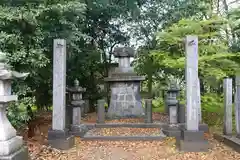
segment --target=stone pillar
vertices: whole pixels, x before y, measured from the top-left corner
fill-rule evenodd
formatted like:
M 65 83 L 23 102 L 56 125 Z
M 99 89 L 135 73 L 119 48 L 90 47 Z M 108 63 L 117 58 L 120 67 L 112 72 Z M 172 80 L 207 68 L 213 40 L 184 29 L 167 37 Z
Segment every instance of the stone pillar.
M 56 39 L 54 40 L 53 57 L 53 107 L 52 124 L 52 128 L 49 130 L 48 135 L 48 144 L 54 148 L 61 149 L 67 149 L 71 148 L 74 144 L 74 137 L 69 134 L 69 130 L 66 126 L 66 73 L 66 41 L 62 39 Z
M 9 121 L 6 115 L 6 109 L 8 105 L 9 102 L 17 101 L 17 96 L 15 95 L 11 95 L 11 80 L 14 78 L 24 78 L 29 74 L 22 74 L 12 71 L 8 70 L 7 64 L 4 64 L 6 59 L 5 54 L 1 52 L 0 53 L 0 159 L 3 160 L 27 160 L 28 158 L 28 151 L 27 147 L 24 146 L 23 139 L 22 137 L 16 135 L 16 131 Z
M 198 112 L 197 95 L 198 73 L 198 38 L 194 36 L 187 36 L 186 41 L 186 62 L 185 66 L 186 88 L 186 99 L 187 105 L 186 103 L 187 108 L 187 112 L 186 129 L 190 131 L 198 131 L 199 127 Z
M 105 100 L 98 100 L 97 103 L 97 114 L 98 120 L 97 118 L 97 123 L 105 123 L 105 110 L 104 103 L 105 105 Z
M 171 84 L 169 90 L 167 92 L 167 99 L 168 97 L 167 101 L 169 112 L 169 119 L 170 124 L 177 124 L 178 122 L 178 104 L 177 95 L 178 95 L 180 90 L 179 90 L 177 86 L 173 84 Z
M 223 134 L 228 135 L 232 135 L 232 79 L 230 78 L 225 78 L 223 83 L 224 95 L 224 125 Z
M 240 138 L 240 75 L 236 75 L 235 82 L 236 87 L 235 98 L 235 111 L 236 127 L 237 137 Z
M 193 152 L 204 152 L 208 151 L 208 147 L 209 147 L 207 140 L 205 140 L 204 135 L 204 131 L 200 131 L 199 128 L 199 105 L 197 101 L 198 93 L 197 94 L 198 82 L 198 38 L 199 37 L 190 35 L 186 37 L 185 47 L 186 49 L 185 69 L 186 87 L 186 106 L 187 110 L 186 125 L 185 127 L 181 128 L 181 138 L 176 140 L 176 144 L 179 148 L 180 151 Z
M 152 99 L 145 99 L 145 123 L 153 123 L 152 116 Z

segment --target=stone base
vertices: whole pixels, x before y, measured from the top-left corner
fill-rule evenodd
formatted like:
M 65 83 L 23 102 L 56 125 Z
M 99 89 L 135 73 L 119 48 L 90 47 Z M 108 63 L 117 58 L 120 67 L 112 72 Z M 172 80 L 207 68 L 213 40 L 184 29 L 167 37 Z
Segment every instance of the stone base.
M 86 133 L 90 130 L 94 128 L 96 126 L 94 124 L 90 125 L 92 124 L 84 125 L 86 124 L 82 124 L 80 125 L 73 125 L 72 124 L 70 133 L 75 136 L 83 137 L 85 134 Z
M 23 147 L 14 153 L 10 155 L 6 156 L 0 156 L 0 160 L 29 160 L 30 158 L 28 155 L 28 148 L 24 146 Z
M 209 128 L 207 124 L 201 123 L 203 124 L 199 124 L 199 131 L 205 131 L 203 132 L 207 133 L 209 132 Z M 180 129 L 184 130 L 185 128 L 185 123 L 180 123 L 179 126 Z
M 144 117 L 145 113 L 144 112 L 144 107 L 143 109 L 139 91 L 140 89 L 140 82 L 127 82 L 129 83 L 116 82 L 111 88 L 111 94 L 110 105 L 108 109 L 107 117 L 111 119 L 122 118 L 142 117 Z
M 176 139 L 180 139 L 181 135 L 181 130 L 180 132 L 179 128 L 175 127 L 167 127 L 162 130 L 162 131 L 166 136 L 171 137 L 175 137 Z
M 208 152 L 209 145 L 207 141 L 206 140 L 202 141 L 189 141 L 179 140 L 178 145 L 177 145 L 180 151 L 189 152 Z
M 48 143 L 51 147 L 62 150 L 67 150 L 73 147 L 75 143 L 74 136 L 70 135 L 68 130 L 61 131 L 57 130 L 49 130 L 48 135 Z
M 176 140 L 176 147 L 177 145 L 180 151 L 189 152 L 207 152 L 209 147 L 208 141 L 204 139 L 204 131 L 193 131 L 181 130 L 181 138 Z
M 230 147 L 239 153 L 240 153 L 240 138 L 237 137 L 239 136 L 232 136 L 226 135 L 214 134 L 214 138 L 220 142 L 225 144 L 226 145 Z

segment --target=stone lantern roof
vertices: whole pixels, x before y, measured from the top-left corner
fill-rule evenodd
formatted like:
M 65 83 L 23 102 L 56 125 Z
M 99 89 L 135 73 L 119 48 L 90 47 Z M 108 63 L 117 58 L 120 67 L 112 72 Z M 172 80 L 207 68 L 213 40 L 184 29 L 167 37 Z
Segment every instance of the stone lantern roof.
M 15 71 L 11 71 L 11 67 L 7 64 L 7 60 L 6 53 L 0 52 L 0 80 L 8 80 L 16 78 L 22 78 L 22 79 L 26 78 L 29 74 L 30 73 L 20 73 Z
M 116 58 L 123 57 L 130 57 L 128 58 L 133 57 L 134 57 L 134 49 L 130 47 L 118 47 L 116 48 L 115 48 L 113 53 Z

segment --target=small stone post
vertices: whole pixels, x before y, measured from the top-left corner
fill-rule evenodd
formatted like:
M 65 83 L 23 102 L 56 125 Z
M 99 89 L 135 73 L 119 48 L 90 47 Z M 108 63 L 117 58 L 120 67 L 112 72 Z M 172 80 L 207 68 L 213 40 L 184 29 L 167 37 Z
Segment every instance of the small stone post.
M 230 78 L 225 78 L 224 81 L 223 85 L 224 93 L 224 125 L 223 134 L 226 135 L 232 135 L 232 79 Z
M 85 99 L 85 104 L 84 109 L 85 107 L 84 112 L 85 114 L 89 113 L 90 109 L 89 106 L 90 108 L 89 104 L 89 100 L 87 99 Z
M 76 79 L 74 82 L 74 88 L 71 89 L 72 95 L 72 100 L 71 104 L 73 107 L 73 115 L 72 120 L 73 124 L 71 125 L 80 125 L 81 123 L 81 108 L 83 108 L 85 103 L 82 99 L 82 93 L 86 91 L 86 89 L 79 86 L 79 81 Z
M 61 149 L 63 150 L 71 148 L 74 144 L 74 138 L 71 134 L 70 136 L 69 130 L 66 126 L 66 41 L 63 39 L 56 39 L 54 40 L 53 57 L 53 104 L 52 123 L 52 127 L 48 132 L 48 144 L 54 148 Z
M 152 99 L 145 99 L 145 123 L 152 123 L 153 122 L 152 117 Z
M 6 115 L 6 109 L 8 105 L 9 102 L 17 101 L 17 96 L 15 95 L 11 95 L 11 80 L 15 78 L 24 78 L 29 74 L 23 73 L 23 74 L 9 70 L 10 67 L 6 64 L 6 56 L 4 53 L 0 52 L 0 159 L 3 160 L 27 160 L 28 158 L 28 152 L 27 147 L 24 146 L 22 137 L 16 135 L 16 131 L 9 121 Z
M 235 82 L 236 87 L 235 98 L 235 113 L 236 123 L 236 127 L 237 137 L 240 138 L 240 75 L 236 75 Z
M 97 123 L 105 123 L 105 110 L 104 103 L 105 105 L 105 100 L 98 100 L 97 103 L 97 114 L 98 120 L 97 118 Z
M 171 83 L 169 90 L 167 92 L 168 97 L 167 102 L 169 110 L 169 114 L 170 124 L 177 124 L 178 122 L 178 104 L 177 95 L 178 95 L 180 90 L 179 89 L 176 85 L 172 84 Z

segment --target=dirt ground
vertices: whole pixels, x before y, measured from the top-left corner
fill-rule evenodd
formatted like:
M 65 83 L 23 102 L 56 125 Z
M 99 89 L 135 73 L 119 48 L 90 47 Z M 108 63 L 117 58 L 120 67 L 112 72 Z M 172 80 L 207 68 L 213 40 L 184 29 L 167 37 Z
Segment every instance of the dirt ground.
M 240 160 L 240 154 L 232 150 L 232 149 L 213 139 L 211 134 L 206 135 L 209 141 L 210 145 L 209 152 L 205 153 L 182 153 L 177 150 L 175 144 L 175 138 L 167 138 L 162 141 L 136 141 L 132 142 L 124 141 L 83 141 L 79 138 L 75 138 L 76 143 L 74 147 L 67 151 L 61 151 L 51 148 L 47 146 L 47 132 L 51 125 L 51 113 L 42 113 L 40 117 L 37 120 L 39 125 L 35 129 L 36 134 L 32 139 L 27 138 L 26 133 L 22 133 L 25 139 L 28 146 L 30 155 L 33 160 Z M 144 130 L 124 128 L 126 129 L 119 128 L 119 130 L 115 129 L 111 130 L 105 130 L 100 132 L 106 135 L 118 135 L 124 133 L 124 135 L 132 135 L 138 133 L 144 134 L 149 133 L 155 133 L 157 129 L 142 129 Z M 143 120 L 131 119 L 126 119 L 124 120 L 117 121 L 115 120 L 108 123 L 122 123 L 126 122 L 131 123 L 135 123 Z M 84 120 L 84 122 L 93 123 L 95 122 L 96 118 L 95 114 L 89 114 Z M 152 118 L 159 120 L 165 120 L 168 118 L 164 115 L 158 114 L 154 114 Z

